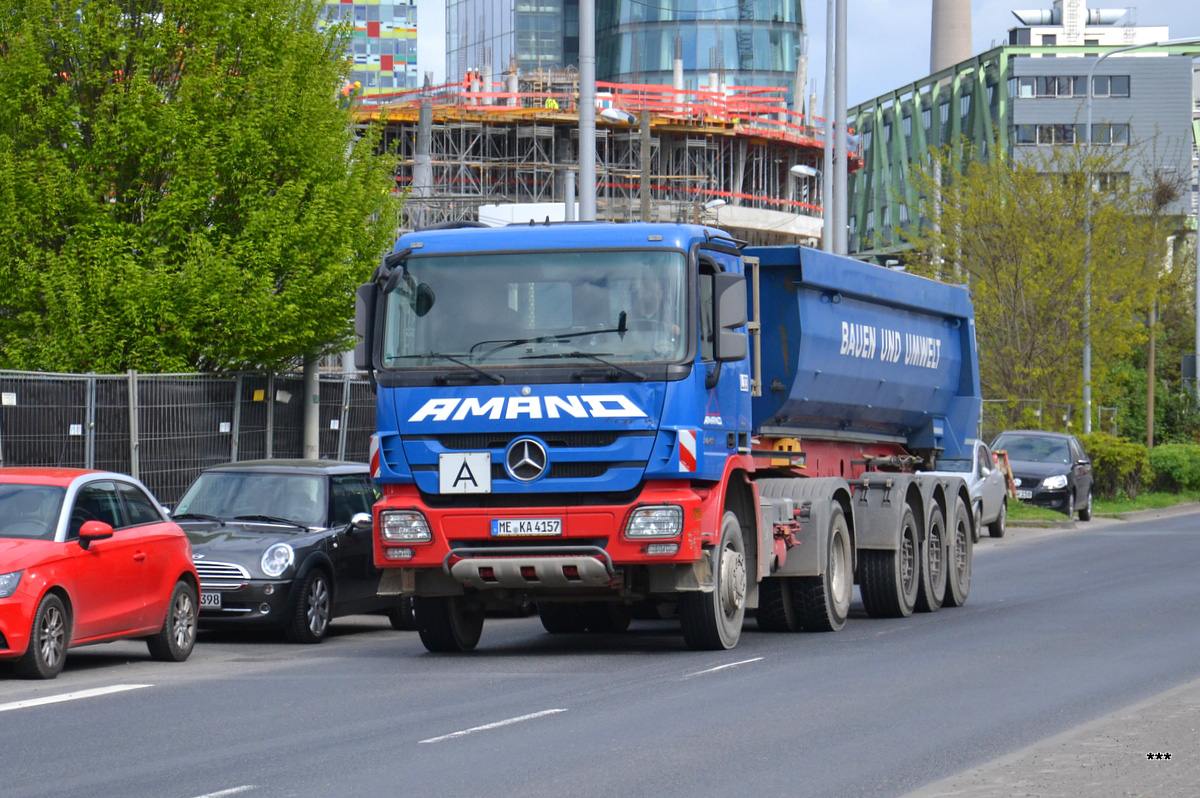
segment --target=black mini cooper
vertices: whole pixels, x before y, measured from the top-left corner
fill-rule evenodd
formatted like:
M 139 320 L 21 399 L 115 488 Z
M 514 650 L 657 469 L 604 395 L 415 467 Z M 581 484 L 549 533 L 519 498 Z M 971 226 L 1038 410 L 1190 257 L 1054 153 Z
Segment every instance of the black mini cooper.
M 351 614 L 387 613 L 395 629 L 413 629 L 411 606 L 399 596 L 378 596 L 381 573 L 373 564 L 372 506 L 378 495 L 365 464 L 336 461 L 292 460 L 262 460 L 225 464 L 204 470 L 186 491 L 172 515 L 189 537 L 201 586 L 199 625 L 203 628 L 249 627 L 282 629 L 293 642 L 316 643 L 325 638 L 331 619 Z

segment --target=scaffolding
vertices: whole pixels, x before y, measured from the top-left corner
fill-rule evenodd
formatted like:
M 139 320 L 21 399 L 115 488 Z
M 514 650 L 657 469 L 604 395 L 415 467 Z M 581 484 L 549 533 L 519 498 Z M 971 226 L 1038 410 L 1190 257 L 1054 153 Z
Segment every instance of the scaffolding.
M 734 87 L 718 92 L 685 90 L 655 85 L 599 83 L 597 87 L 596 149 L 596 219 L 614 221 L 702 221 L 719 223 L 752 243 L 795 243 L 797 238 L 819 239 L 822 210 L 819 181 L 812 177 L 821 166 L 824 141 L 820 120 L 809 120 L 786 109 L 783 88 Z M 507 75 L 484 91 L 454 84 L 365 99 L 355 112 L 361 122 L 382 121 L 384 144 L 399 154 L 398 190 L 415 189 L 406 201 L 402 230 L 444 222 L 477 220 L 480 206 L 513 203 L 565 203 L 568 171 L 578 172 L 579 141 L 577 76 L 568 71 L 520 82 Z M 431 170 L 423 187 L 415 184 L 421 105 L 433 108 L 428 135 Z M 643 150 L 643 124 L 649 127 L 649 145 Z M 647 183 L 649 202 L 643 202 L 643 182 Z M 859 166 L 852 152 L 851 169 Z

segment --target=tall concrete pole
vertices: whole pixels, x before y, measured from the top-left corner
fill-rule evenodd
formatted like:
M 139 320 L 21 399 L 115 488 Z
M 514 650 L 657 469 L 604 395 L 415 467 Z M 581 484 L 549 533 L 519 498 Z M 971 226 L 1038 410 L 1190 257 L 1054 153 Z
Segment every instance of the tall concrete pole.
M 579 213 L 580 221 L 596 221 L 596 179 L 595 66 L 595 0 L 579 0 L 579 65 L 580 87 L 579 130 Z
M 836 40 L 835 49 L 835 135 L 834 168 L 835 184 L 834 195 L 835 253 L 844 255 L 848 253 L 848 171 L 847 86 L 847 10 L 848 0 L 837 0 Z
M 822 192 L 822 250 L 826 252 L 834 252 L 834 205 L 833 201 L 834 189 L 834 130 L 833 126 L 834 108 L 834 73 L 836 26 L 836 0 L 827 0 L 826 25 L 825 78 L 823 105 L 825 147 L 823 153 Z

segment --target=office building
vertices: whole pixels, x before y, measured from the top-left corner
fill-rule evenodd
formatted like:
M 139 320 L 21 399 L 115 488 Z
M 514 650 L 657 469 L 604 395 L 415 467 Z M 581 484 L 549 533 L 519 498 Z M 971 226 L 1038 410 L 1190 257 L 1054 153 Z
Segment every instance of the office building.
M 353 61 L 350 80 L 360 82 L 364 97 L 386 94 L 418 87 L 417 58 L 417 8 L 415 0 L 408 2 L 392 2 L 388 0 L 345 0 L 326 3 L 328 20 L 345 22 L 353 28 L 349 55 Z

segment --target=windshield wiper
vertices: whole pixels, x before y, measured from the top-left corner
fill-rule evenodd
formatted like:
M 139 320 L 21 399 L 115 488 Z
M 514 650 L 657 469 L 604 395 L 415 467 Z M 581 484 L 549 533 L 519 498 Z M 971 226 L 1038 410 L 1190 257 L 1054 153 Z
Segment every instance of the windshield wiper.
M 485 378 L 497 384 L 502 384 L 506 382 L 503 376 L 483 370 L 469 363 L 451 355 L 431 352 L 426 356 L 432 358 L 439 358 L 448 360 L 466 368 L 478 375 Z M 443 385 L 447 383 L 447 378 L 443 375 L 441 375 L 434 380 Z
M 199 513 L 184 513 L 180 514 L 174 514 L 170 517 L 174 520 L 179 520 L 183 519 L 190 520 L 199 520 L 215 522 L 224 525 L 225 523 L 224 519 L 211 515 Z
M 547 353 L 524 356 L 520 359 L 551 359 L 582 358 L 595 361 L 609 368 L 609 373 L 615 375 L 624 374 L 639 381 L 644 381 L 648 378 L 643 374 L 632 370 L 594 354 L 575 350 L 567 353 Z M 572 374 L 572 379 L 579 379 L 587 373 L 580 371 Z
M 305 525 L 293 520 L 276 516 L 261 514 L 251 514 L 235 516 L 233 520 L 260 521 L 283 524 L 293 526 L 300 528 L 307 528 Z

